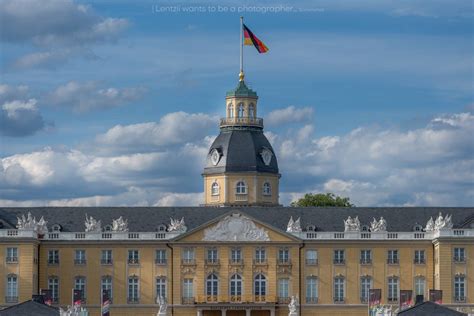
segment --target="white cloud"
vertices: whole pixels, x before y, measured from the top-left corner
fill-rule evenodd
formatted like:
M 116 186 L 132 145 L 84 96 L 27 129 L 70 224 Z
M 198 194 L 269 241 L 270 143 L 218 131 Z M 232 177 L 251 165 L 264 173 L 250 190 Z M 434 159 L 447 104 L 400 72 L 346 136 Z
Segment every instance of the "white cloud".
M 313 113 L 314 111 L 312 107 L 301 107 L 301 108 L 293 106 L 288 107 L 271 111 L 265 118 L 265 124 L 272 126 L 277 126 L 283 124 L 299 122 L 304 122 L 311 121 L 313 117 Z
M 100 82 L 92 81 L 81 83 L 75 81 L 71 81 L 59 87 L 48 95 L 43 102 L 50 105 L 70 107 L 76 112 L 85 112 L 97 109 L 109 108 L 116 107 L 139 99 L 146 93 L 146 88 L 142 87 L 117 88 L 111 87 L 102 87 Z

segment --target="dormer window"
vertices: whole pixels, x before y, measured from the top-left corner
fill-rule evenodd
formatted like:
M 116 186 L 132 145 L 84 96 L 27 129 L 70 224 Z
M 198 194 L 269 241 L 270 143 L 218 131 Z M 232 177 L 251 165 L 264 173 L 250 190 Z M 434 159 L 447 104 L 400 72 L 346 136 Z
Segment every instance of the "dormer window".
M 103 227 L 104 231 L 108 232 L 112 231 L 112 226 L 111 225 L 107 225 Z
M 247 194 L 247 188 L 245 182 L 241 181 L 239 181 L 236 186 L 236 194 Z
M 212 183 L 211 188 L 211 195 L 219 195 L 219 185 L 216 181 Z
M 413 227 L 413 231 L 418 232 L 422 232 L 423 228 L 421 225 L 418 224 Z
M 370 231 L 369 230 L 369 227 L 365 225 L 364 224 L 361 228 L 361 231 L 366 232 Z
M 163 232 L 166 231 L 167 226 L 163 224 L 162 224 L 158 226 L 158 230 L 159 232 Z
M 263 195 L 267 196 L 271 196 L 271 184 L 269 182 L 265 182 L 263 185 Z
M 306 231 L 315 231 L 316 229 L 317 228 L 313 225 L 309 225 L 306 227 Z
M 62 229 L 61 225 L 59 224 L 53 224 L 51 228 L 52 232 L 60 232 Z

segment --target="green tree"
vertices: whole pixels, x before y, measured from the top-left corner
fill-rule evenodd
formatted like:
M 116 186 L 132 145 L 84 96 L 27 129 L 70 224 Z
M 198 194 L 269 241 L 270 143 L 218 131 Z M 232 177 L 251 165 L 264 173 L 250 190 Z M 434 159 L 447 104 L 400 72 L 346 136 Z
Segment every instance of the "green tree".
M 322 193 L 316 194 L 308 193 L 302 198 L 296 201 L 293 201 L 290 205 L 293 207 L 315 207 L 313 206 L 320 207 L 353 207 L 354 205 L 350 203 L 350 199 L 347 197 L 339 197 L 332 193 L 325 193 L 327 194 Z

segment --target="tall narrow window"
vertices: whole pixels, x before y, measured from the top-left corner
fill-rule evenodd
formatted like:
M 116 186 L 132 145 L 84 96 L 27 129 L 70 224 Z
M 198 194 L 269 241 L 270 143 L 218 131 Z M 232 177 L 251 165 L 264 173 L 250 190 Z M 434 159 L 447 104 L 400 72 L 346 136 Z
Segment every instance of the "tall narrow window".
M 317 278 L 315 277 L 307 277 L 306 280 L 306 303 L 317 303 L 318 299 L 318 289 Z
M 219 184 L 217 182 L 213 182 L 211 188 L 211 194 L 214 195 L 219 195 Z
M 128 303 L 138 303 L 139 301 L 139 280 L 137 276 L 132 276 L 128 278 L 128 295 L 127 299 Z
M 207 277 L 206 282 L 206 293 L 208 297 L 208 301 L 213 301 L 217 298 L 218 292 L 218 278 L 215 274 L 211 274 Z
M 86 263 L 86 251 L 81 249 L 82 250 L 75 250 L 75 264 L 81 265 Z
M 371 250 L 365 249 L 360 251 L 360 263 L 363 264 L 370 264 L 372 260 L 372 257 Z
M 278 290 L 279 302 L 286 303 L 289 301 L 289 279 L 285 278 L 278 280 Z
M 56 265 L 59 264 L 59 250 L 49 250 L 48 253 L 48 264 L 52 265 Z
M 239 248 L 232 248 L 231 251 L 231 263 L 241 263 L 242 258 L 241 253 L 241 249 Z
M 254 282 L 254 290 L 255 300 L 258 301 L 265 301 L 266 289 L 266 280 L 265 276 L 261 274 L 257 274 L 255 277 Z
M 234 107 L 232 103 L 231 102 L 228 106 L 228 116 L 229 118 L 233 118 L 234 116 Z
M 387 263 L 390 264 L 398 264 L 399 262 L 398 250 L 388 250 L 387 256 L 388 255 L 387 259 Z
M 454 300 L 457 302 L 464 302 L 466 298 L 465 297 L 465 276 L 463 276 L 459 275 L 461 276 L 456 276 L 454 279 Z
M 210 248 L 208 249 L 207 250 L 207 257 L 206 262 L 209 264 L 214 264 L 218 263 L 218 252 L 216 248 Z
M 244 182 L 243 181 L 239 181 L 236 186 L 236 194 L 247 194 L 246 186 Z
M 17 263 L 18 261 L 18 248 L 14 247 L 8 247 L 7 250 L 6 259 L 6 263 Z
M 399 289 L 398 283 L 399 279 L 395 277 L 392 277 L 388 278 L 388 302 L 394 302 L 398 301 L 398 287 Z
M 238 116 L 239 118 L 243 118 L 245 115 L 245 111 L 244 106 L 241 102 L 238 106 Z
M 187 278 L 183 280 L 183 304 L 190 304 L 194 303 L 194 296 L 193 279 Z
M 366 276 L 361 278 L 361 281 L 360 286 L 361 284 L 360 293 L 360 298 L 362 303 L 366 303 L 368 301 L 369 291 L 371 287 L 371 278 Z
M 425 278 L 423 277 L 416 277 L 415 280 L 415 295 L 425 295 Z
M 318 263 L 318 259 L 317 250 L 307 250 L 306 253 L 306 264 L 309 265 L 315 265 Z
M 415 250 L 414 257 L 414 263 L 417 264 L 424 264 L 425 262 L 425 250 Z
M 14 303 L 18 301 L 18 280 L 17 275 L 11 274 L 7 276 L 7 285 L 6 302 L 9 303 Z
M 283 249 L 279 249 L 278 257 L 278 261 L 280 264 L 285 263 L 289 263 L 290 260 L 289 255 L 289 249 L 285 248 Z
M 155 253 L 155 263 L 158 264 L 162 265 L 167 263 L 166 249 L 157 249 Z
M 139 251 L 137 250 L 128 250 L 128 263 L 131 264 L 139 264 Z
M 101 253 L 101 264 L 108 265 L 108 264 L 112 264 L 112 250 L 102 250 Z
M 465 262 L 465 248 L 454 248 L 454 261 L 457 262 Z
M 248 113 L 250 115 L 248 115 L 250 119 L 253 119 L 255 116 L 255 107 L 252 103 L 251 105 L 250 103 Z
M 52 300 L 54 303 L 58 303 L 59 301 L 59 280 L 57 277 L 53 276 L 52 276 L 48 278 L 48 288 L 51 292 L 51 296 Z
M 257 247 L 255 250 L 255 263 L 265 263 L 266 261 L 266 252 L 264 247 Z
M 107 291 L 108 295 L 110 301 L 112 301 L 113 294 L 112 289 L 113 289 L 112 284 L 112 277 L 110 276 L 103 276 L 101 280 L 101 285 L 102 291 Z
M 236 274 L 233 274 L 230 280 L 230 289 L 231 301 L 240 301 L 240 297 L 242 294 L 242 278 L 240 275 Z
M 80 277 L 76 277 L 75 280 L 74 288 L 81 291 L 81 298 L 82 302 L 85 302 L 86 294 L 86 278 L 82 276 L 78 276 Z
M 334 264 L 344 264 L 345 262 L 345 251 L 340 249 L 336 250 L 334 250 Z
M 345 293 L 344 278 L 342 277 L 336 277 L 334 280 L 334 302 L 344 302 L 345 297 Z
M 267 196 L 271 196 L 271 186 L 269 182 L 265 182 L 263 185 L 263 195 Z
M 164 277 L 160 277 L 156 278 L 156 296 L 157 298 L 164 297 L 166 298 L 167 297 L 166 286 L 166 278 Z
M 183 255 L 182 262 L 185 264 L 192 264 L 195 262 L 195 258 L 194 249 L 192 248 L 184 248 L 183 251 Z

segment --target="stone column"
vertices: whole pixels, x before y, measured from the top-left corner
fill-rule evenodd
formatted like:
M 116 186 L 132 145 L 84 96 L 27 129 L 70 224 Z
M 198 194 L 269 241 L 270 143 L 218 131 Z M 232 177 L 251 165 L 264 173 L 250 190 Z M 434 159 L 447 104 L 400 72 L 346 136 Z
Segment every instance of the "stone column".
M 251 310 L 250 309 L 246 309 L 246 316 L 251 316 Z
M 270 312 L 270 316 L 275 316 L 275 309 L 271 309 Z
M 203 314 L 201 309 L 198 309 L 197 312 L 197 316 L 202 316 L 202 314 Z
M 227 310 L 225 309 L 224 308 L 221 312 L 221 316 L 226 316 L 226 314 Z

